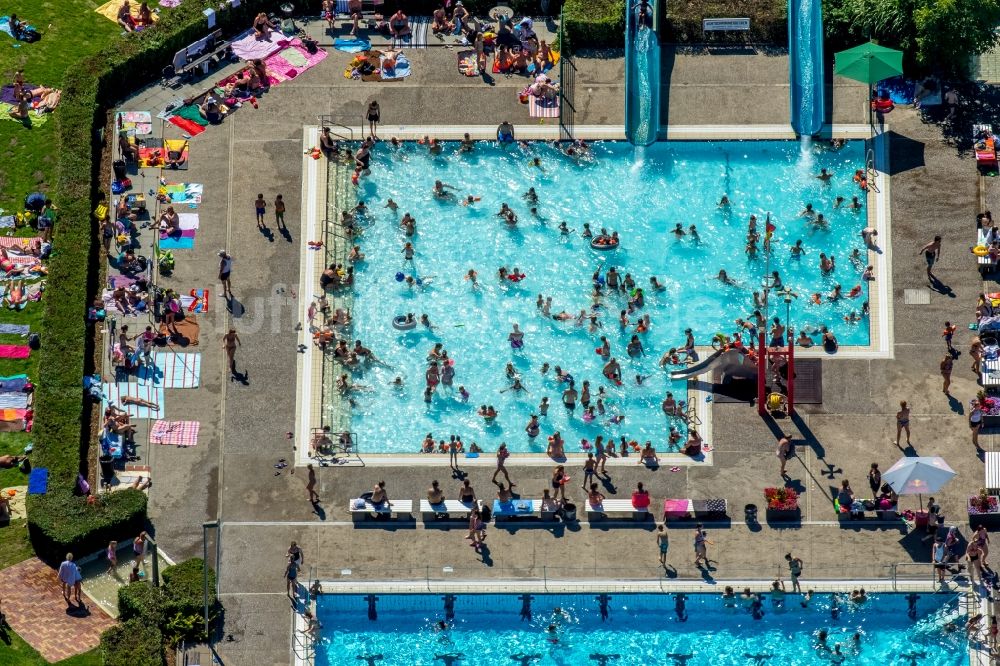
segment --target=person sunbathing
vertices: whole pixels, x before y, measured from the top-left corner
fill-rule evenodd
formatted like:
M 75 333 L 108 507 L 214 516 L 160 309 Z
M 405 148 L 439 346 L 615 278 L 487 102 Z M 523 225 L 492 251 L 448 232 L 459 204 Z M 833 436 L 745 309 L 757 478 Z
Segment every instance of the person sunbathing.
M 27 293 L 24 286 L 24 279 L 10 282 L 1 304 L 11 309 L 23 309 L 27 302 Z
M 146 478 L 145 481 L 143 476 L 139 476 L 131 485 L 131 489 L 141 490 L 139 491 L 148 489 L 151 485 L 151 479 Z
M 182 145 L 180 149 L 167 148 L 164 166 L 167 168 L 178 169 L 186 162 L 186 158 L 184 154 L 188 145 L 187 141 Z M 220 113 L 220 121 L 221 119 L 221 111 Z
M 554 84 L 549 78 L 543 75 L 539 75 L 529 87 L 528 92 L 530 94 L 543 99 L 547 99 L 551 100 L 556 98 L 559 92 L 558 85 Z
M 4 455 L 0 457 L 0 468 L 7 469 L 20 465 L 22 461 L 26 460 L 27 456 Z
M 127 132 L 125 131 L 120 131 L 118 138 L 118 145 L 121 158 L 127 162 L 137 162 L 139 158 L 139 150 L 137 146 L 129 142 Z
M 142 407 L 146 407 L 157 412 L 159 409 L 159 405 L 154 402 L 136 397 L 130 396 L 122 396 L 121 401 L 123 405 L 134 405 Z
M 153 23 L 152 13 L 146 2 L 141 2 L 138 11 L 138 15 L 134 20 L 134 24 L 138 27 L 144 27 L 151 26 Z
M 537 52 L 535 56 L 536 72 L 540 73 L 544 72 L 546 68 L 554 63 L 551 49 L 545 40 L 540 40 Z
M 30 93 L 22 91 L 19 97 L 15 97 L 16 102 L 16 106 L 10 109 L 9 114 L 12 118 L 22 121 L 28 120 L 29 116 L 31 100 L 32 99 Z
M 179 215 L 177 214 L 172 206 L 168 206 L 161 214 L 158 222 L 159 230 L 169 236 L 175 233 L 179 224 Z
M 125 32 L 133 32 L 136 28 L 136 23 L 131 14 L 131 9 L 129 0 L 124 0 L 117 13 L 117 22 Z
M 110 433 L 129 436 L 135 432 L 136 426 L 130 422 L 130 418 L 126 412 L 117 408 L 110 404 L 104 414 L 104 426 Z
M 362 0 L 348 0 L 348 13 L 352 21 L 352 28 L 349 34 L 351 36 L 355 36 L 359 29 L 360 20 L 363 18 Z
M 127 290 L 122 286 L 118 286 L 112 293 L 112 298 L 115 305 L 122 313 L 128 314 L 133 310 L 130 306 Z
M 258 13 L 253 22 L 253 29 L 256 39 L 261 40 L 265 40 L 269 39 L 271 31 L 277 27 L 275 23 L 269 20 L 265 12 Z
M 217 100 L 213 95 L 208 95 L 203 104 L 198 107 L 201 116 L 206 119 L 209 123 L 216 124 L 222 121 L 222 111 Z
M 447 15 L 443 7 L 439 7 L 434 10 L 432 18 L 432 30 L 434 34 L 451 33 L 455 26 L 448 20 Z

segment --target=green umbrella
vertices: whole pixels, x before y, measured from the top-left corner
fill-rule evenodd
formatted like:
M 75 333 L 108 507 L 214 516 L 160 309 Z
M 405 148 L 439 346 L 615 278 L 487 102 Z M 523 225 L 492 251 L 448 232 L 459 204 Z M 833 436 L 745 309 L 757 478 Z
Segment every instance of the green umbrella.
M 902 63 L 903 52 L 881 46 L 873 42 L 869 42 L 835 54 L 835 73 L 842 76 L 871 85 L 885 79 L 903 74 Z

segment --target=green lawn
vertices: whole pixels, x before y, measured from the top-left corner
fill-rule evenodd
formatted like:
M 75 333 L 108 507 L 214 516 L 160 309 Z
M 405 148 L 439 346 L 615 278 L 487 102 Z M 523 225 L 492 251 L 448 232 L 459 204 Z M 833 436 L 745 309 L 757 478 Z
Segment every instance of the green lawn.
M 10 83 L 14 70 L 23 68 L 27 80 L 33 84 L 59 88 L 67 65 L 97 51 L 111 38 L 120 33 L 120 27 L 93 11 L 100 3 L 89 0 L 62 0 L 55 2 L 36 0 L 7 0 L 0 9 L 0 14 L 7 15 L 14 13 L 36 27 L 43 35 L 41 41 L 31 44 L 13 41 L 8 35 L 0 33 L 0 84 Z M 50 119 L 44 124 L 30 130 L 16 122 L 0 119 L 0 207 L 12 211 L 20 206 L 25 195 L 31 191 L 51 189 L 57 157 L 55 153 L 55 121 Z
M 32 44 L 17 42 L 0 32 L 0 85 L 9 84 L 16 69 L 23 68 L 27 80 L 32 84 L 60 87 L 67 65 L 95 52 L 120 32 L 119 27 L 94 11 L 99 4 L 91 0 L 61 0 L 57 3 L 40 0 L 14 0 L 3 3 L 0 15 L 16 14 L 36 27 L 44 35 L 40 41 Z M 24 198 L 30 191 L 51 191 L 57 160 L 55 141 L 55 118 L 50 118 L 47 122 L 32 129 L 12 121 L 0 120 L 0 207 L 11 213 L 21 210 Z M 0 310 L 0 323 L 28 324 L 33 331 L 40 330 L 43 304 L 30 303 L 23 311 Z M 0 376 L 25 373 L 34 381 L 38 380 L 37 354 L 25 360 L 0 359 Z M 0 433 L 0 455 L 20 453 L 31 438 L 30 433 Z M 16 469 L 0 469 L 0 487 L 26 484 L 26 477 Z M 24 344 L 25 340 L 16 336 L 0 335 L 0 344 Z M 30 226 L 17 230 L 17 236 L 35 235 Z M 0 549 L 2 549 L 7 529 L 0 532 Z
M 9 525 L 0 529 L 0 570 L 23 561 L 34 555 L 28 536 L 25 519 L 12 520 Z M 1 657 L 0 663 L 4 663 Z
M 46 660 L 16 634 L 8 631 L 7 636 L 10 640 L 9 646 L 6 640 L 0 643 L 0 663 L 6 666 L 51 666 Z M 102 666 L 102 661 L 99 647 L 95 649 L 56 663 L 52 666 Z

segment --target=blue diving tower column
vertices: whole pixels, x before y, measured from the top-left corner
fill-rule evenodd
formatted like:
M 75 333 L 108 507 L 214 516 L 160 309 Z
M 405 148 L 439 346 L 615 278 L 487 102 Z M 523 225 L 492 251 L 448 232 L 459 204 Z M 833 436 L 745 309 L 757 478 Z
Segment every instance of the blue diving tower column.
M 660 46 L 656 26 L 658 22 L 659 0 L 652 0 L 646 3 L 641 0 L 628 0 L 629 6 L 626 13 L 625 58 L 626 77 L 625 100 L 625 131 L 627 140 L 636 146 L 647 146 L 656 141 L 659 128 L 660 100 Z M 640 13 L 644 8 L 647 14 L 640 20 Z
M 789 0 L 788 13 L 790 88 L 790 116 L 792 128 L 801 137 L 814 136 L 822 130 L 825 111 L 824 82 L 823 32 L 821 0 Z

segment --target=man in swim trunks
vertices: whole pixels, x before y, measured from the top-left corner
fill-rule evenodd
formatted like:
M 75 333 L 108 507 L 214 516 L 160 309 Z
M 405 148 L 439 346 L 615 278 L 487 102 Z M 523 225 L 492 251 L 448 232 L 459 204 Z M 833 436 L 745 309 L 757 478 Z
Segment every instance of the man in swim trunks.
M 940 259 L 941 249 L 941 235 L 936 235 L 932 241 L 924 245 L 920 250 L 924 255 L 927 266 L 926 270 L 929 281 L 934 279 L 932 271 L 933 266 Z
M 567 410 L 571 412 L 575 410 L 576 402 L 578 397 L 578 393 L 574 387 L 574 383 L 570 382 L 562 395 L 563 403 Z

